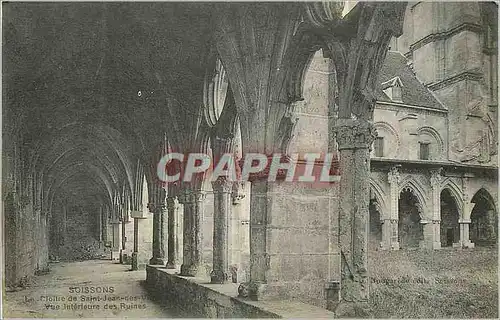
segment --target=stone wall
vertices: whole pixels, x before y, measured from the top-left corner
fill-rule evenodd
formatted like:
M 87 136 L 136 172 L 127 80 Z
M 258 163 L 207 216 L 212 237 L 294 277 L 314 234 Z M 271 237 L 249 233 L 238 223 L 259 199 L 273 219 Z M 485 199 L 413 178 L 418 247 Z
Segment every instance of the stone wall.
M 496 40 L 488 41 L 488 33 L 492 35 L 491 39 L 497 39 L 497 16 L 498 6 L 492 3 L 470 2 L 417 2 L 408 5 L 405 20 L 403 34 L 397 41 L 397 46 L 392 50 L 398 50 L 409 57 L 417 76 L 434 91 L 439 99 L 448 108 L 449 130 L 449 159 L 466 163 L 496 165 L 497 161 L 496 153 L 498 136 L 497 123 L 498 85 L 497 73 L 498 57 Z
M 447 159 L 447 137 L 448 133 L 446 113 L 438 111 L 423 110 L 415 108 L 398 106 L 392 106 L 381 104 L 377 104 L 374 114 L 374 121 L 378 136 L 384 138 L 384 158 L 415 160 L 419 160 L 419 142 L 430 142 L 430 160 L 443 161 Z M 372 148 L 372 159 L 375 155 L 375 150 Z
M 252 206 L 259 206 L 259 210 L 264 212 L 265 230 L 252 232 L 253 225 L 258 228 L 259 224 L 251 218 L 250 233 L 251 241 L 255 242 L 258 248 L 262 248 L 262 241 L 265 241 L 266 255 L 269 259 L 266 274 L 267 283 L 264 287 L 264 296 L 268 296 L 272 299 L 292 299 L 321 307 L 326 307 L 325 290 L 325 284 L 329 281 L 340 278 L 340 254 L 338 248 L 338 184 L 320 188 L 311 184 L 303 183 L 284 182 L 268 183 L 264 181 L 252 183 Z M 265 232 L 265 240 L 263 240 L 262 232 Z
M 89 208 L 73 207 L 69 206 L 67 211 L 66 222 L 66 227 L 65 234 L 62 235 L 64 240 L 62 244 L 57 250 L 57 258 L 61 261 L 73 261 L 94 259 L 100 257 L 103 251 L 100 243 L 96 235 L 95 220 L 97 218 L 95 212 L 90 212 Z
M 45 216 L 41 216 L 40 212 L 34 212 L 31 205 L 21 208 L 17 211 L 10 205 L 6 203 L 4 205 L 5 223 L 5 249 L 6 286 L 10 287 L 27 284 L 36 273 L 47 271 L 49 267 L 47 227 Z
M 171 307 L 175 305 L 175 310 L 169 310 L 177 316 L 185 318 L 298 318 L 333 318 L 333 313 L 323 309 L 295 301 L 250 301 L 237 298 L 237 285 L 231 283 L 222 285 L 206 283 L 197 278 L 182 277 L 174 274 L 172 270 L 162 269 L 147 265 L 147 272 L 146 287 L 151 297 L 160 303 Z

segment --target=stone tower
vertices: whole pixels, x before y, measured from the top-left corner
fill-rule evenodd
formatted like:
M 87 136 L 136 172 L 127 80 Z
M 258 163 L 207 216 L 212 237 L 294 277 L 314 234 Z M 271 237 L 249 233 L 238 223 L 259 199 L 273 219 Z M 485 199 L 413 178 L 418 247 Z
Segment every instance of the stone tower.
M 498 4 L 491 2 L 410 2 L 406 13 L 403 36 L 393 40 L 392 49 L 402 52 L 409 60 L 418 78 L 433 91 L 449 111 L 449 139 L 448 160 L 469 164 L 496 165 L 497 141 L 498 132 L 497 127 L 498 86 L 497 67 L 498 63 L 497 32 L 497 24 Z

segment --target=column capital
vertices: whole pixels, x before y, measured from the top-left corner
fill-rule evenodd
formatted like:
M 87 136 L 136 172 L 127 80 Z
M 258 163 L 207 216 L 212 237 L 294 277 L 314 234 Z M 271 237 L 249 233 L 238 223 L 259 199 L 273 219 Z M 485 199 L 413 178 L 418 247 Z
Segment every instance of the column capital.
M 431 183 L 431 185 L 433 188 L 438 187 L 440 190 L 439 186 L 442 180 L 442 174 L 443 168 L 441 167 L 439 168 L 430 170 L 431 175 L 430 179 Z
M 154 214 L 157 213 L 159 213 L 166 210 L 166 205 L 163 203 L 148 203 L 147 208 L 148 206 L 149 211 Z
M 459 219 L 458 222 L 460 224 L 470 224 L 472 221 L 469 219 Z
M 174 209 L 176 206 L 176 197 L 173 197 L 171 196 L 166 198 L 166 203 L 167 209 Z
M 242 199 L 245 198 L 245 194 L 242 191 L 244 190 L 244 186 L 245 187 L 243 182 L 234 182 L 232 188 L 232 197 L 233 205 L 235 205 L 239 204 Z
M 377 133 L 372 122 L 360 119 L 344 119 L 340 118 L 337 119 L 333 129 L 338 145 L 338 150 L 349 149 L 369 149 L 374 140 L 377 136 Z
M 388 173 L 388 180 L 389 184 L 394 185 L 392 184 L 396 185 L 399 183 L 400 179 L 399 166 L 393 166 Z
M 187 190 L 185 191 L 180 193 L 178 197 L 179 203 L 184 204 L 188 204 L 202 201 L 206 198 L 206 193 L 202 191 L 195 191 Z
M 219 177 L 214 181 L 212 181 L 212 187 L 214 192 L 221 193 L 231 193 L 233 188 L 233 182 L 231 181 L 226 177 Z

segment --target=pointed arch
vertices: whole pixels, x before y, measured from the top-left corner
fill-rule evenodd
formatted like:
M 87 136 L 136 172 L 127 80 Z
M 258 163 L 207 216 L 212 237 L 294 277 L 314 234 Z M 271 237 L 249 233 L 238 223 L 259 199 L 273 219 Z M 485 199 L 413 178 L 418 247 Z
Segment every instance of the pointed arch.
M 445 179 L 441 185 L 441 187 L 440 194 L 444 189 L 448 190 L 454 199 L 458 209 L 459 209 L 460 215 L 462 219 L 463 217 L 464 199 L 462 189 L 452 180 L 448 178 L 446 179 Z
M 427 200 L 425 194 L 426 194 L 423 187 L 419 182 L 414 179 L 410 177 L 403 181 L 399 190 L 399 195 L 406 190 L 410 191 L 414 195 L 415 195 L 418 201 L 416 205 L 418 209 L 420 217 L 424 220 L 428 217 L 426 217 Z
M 377 210 L 384 216 L 388 213 L 387 208 L 388 210 L 385 199 L 385 193 L 378 183 L 373 180 L 373 178 L 370 178 L 370 191 L 373 192 L 377 201 Z
M 470 219 L 471 223 L 469 228 L 470 236 L 470 240 L 477 245 L 482 246 L 488 246 L 497 243 L 498 233 L 498 211 L 494 199 L 491 194 L 483 187 L 478 190 L 471 199 L 471 203 L 473 203 L 472 209 L 470 215 Z

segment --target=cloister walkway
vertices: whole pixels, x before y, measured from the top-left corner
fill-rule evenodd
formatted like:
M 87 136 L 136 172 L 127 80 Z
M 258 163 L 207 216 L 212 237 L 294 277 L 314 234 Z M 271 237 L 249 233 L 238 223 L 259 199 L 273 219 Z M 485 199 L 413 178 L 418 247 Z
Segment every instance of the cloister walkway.
M 161 306 L 148 298 L 146 290 L 140 285 L 146 276 L 145 270 L 129 271 L 130 266 L 123 265 L 106 260 L 94 260 L 79 262 L 64 262 L 51 264 L 51 271 L 47 274 L 36 277 L 31 285 L 25 289 L 13 292 L 7 292 L 4 300 L 3 313 L 6 318 L 123 318 L 172 318 L 174 313 L 168 311 L 168 306 Z M 77 301 L 68 301 L 75 296 Z

